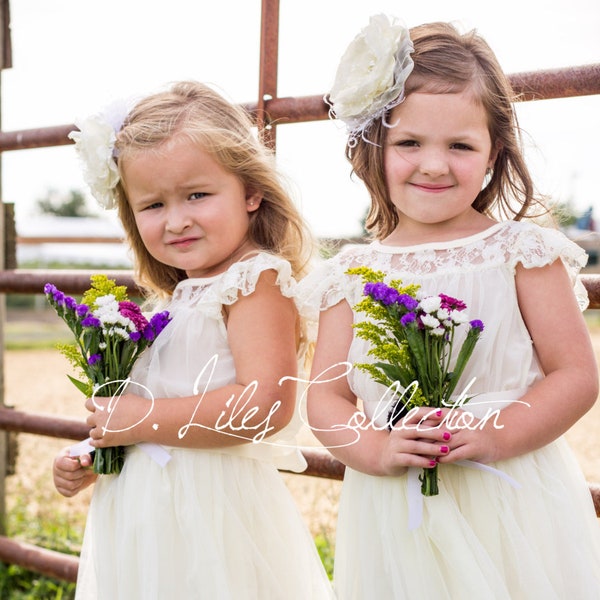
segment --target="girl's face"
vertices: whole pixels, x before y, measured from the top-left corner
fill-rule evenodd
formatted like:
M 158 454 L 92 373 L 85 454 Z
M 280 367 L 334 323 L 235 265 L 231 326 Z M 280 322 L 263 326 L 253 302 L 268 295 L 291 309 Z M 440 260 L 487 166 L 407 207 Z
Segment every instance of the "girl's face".
M 149 253 L 158 261 L 185 271 L 190 278 L 212 276 L 222 272 L 248 252 L 255 249 L 247 237 L 250 213 L 258 209 L 261 201 L 260 194 L 247 192 L 239 178 L 226 170 L 207 152 L 184 136 L 177 136 L 155 151 L 140 152 L 125 160 L 123 167 L 123 183 L 141 238 Z
M 385 178 L 391 200 L 399 214 L 399 224 L 388 240 L 405 244 L 417 240 L 440 239 L 472 234 L 488 225 L 488 220 L 472 208 L 472 204 L 482 187 L 486 170 L 493 165 L 496 155 L 493 149 L 484 108 L 474 102 L 469 92 L 449 94 L 416 93 L 411 94 L 391 112 L 389 123 L 395 125 L 388 130 L 384 151 Z

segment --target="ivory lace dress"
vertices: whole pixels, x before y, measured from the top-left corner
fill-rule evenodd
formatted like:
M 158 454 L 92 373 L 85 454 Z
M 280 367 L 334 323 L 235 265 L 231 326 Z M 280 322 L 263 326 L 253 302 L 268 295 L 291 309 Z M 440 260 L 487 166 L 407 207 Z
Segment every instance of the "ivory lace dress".
M 319 600 L 332 598 L 331 587 L 309 532 L 277 468 L 301 471 L 307 466 L 295 443 L 295 423 L 265 442 L 212 450 L 160 447 L 170 453 L 170 461 L 163 467 L 140 446 L 130 447 L 122 473 L 100 476 L 95 486 L 86 527 L 77 586 L 77 599 L 124 600 L 247 600 Z M 218 388 L 235 381 L 235 371 L 221 308 L 234 303 L 240 295 L 251 295 L 262 272 L 275 269 L 283 295 L 293 296 L 295 285 L 288 262 L 261 252 L 253 258 L 235 264 L 224 273 L 211 278 L 185 280 L 178 285 L 168 307 L 173 320 L 135 364 L 132 381 L 144 385 L 157 398 L 190 396 L 196 382 L 199 390 Z M 214 373 L 204 367 L 217 355 Z
M 600 530 L 586 481 L 564 437 L 536 451 L 491 465 L 513 479 L 519 489 L 497 474 L 457 465 L 439 465 L 439 496 L 422 498 L 422 519 L 417 527 L 409 530 L 409 479 L 416 471 L 400 477 L 374 477 L 347 468 L 342 491 L 336 540 L 334 587 L 340 600 L 381 598 L 387 600 L 590 600 L 600 598 Z M 583 250 L 557 231 L 529 223 L 501 222 L 478 234 L 449 242 L 406 247 L 388 247 L 377 242 L 345 249 L 302 282 L 304 304 L 323 310 L 345 300 L 352 307 L 362 298 L 361 278 L 344 274 L 348 267 L 366 265 L 409 283 L 418 283 L 428 295 L 444 293 L 464 300 L 470 319 L 481 319 L 486 327 L 456 391 L 476 377 L 469 393 L 479 394 L 464 407 L 479 417 L 518 399 L 542 375 L 531 339 L 519 312 L 515 286 L 515 266 L 520 263 L 527 268 L 541 267 L 561 258 L 573 280 L 587 259 Z M 385 388 L 373 382 L 365 372 L 354 369 L 348 374 L 350 388 L 363 403 L 365 413 L 383 427 L 387 411 L 377 410 Z M 367 356 L 368 342 L 354 337 L 347 360 L 351 363 L 373 361 Z M 587 300 L 584 287 L 580 285 L 581 303 Z M 365 319 L 364 313 L 355 313 L 355 321 Z

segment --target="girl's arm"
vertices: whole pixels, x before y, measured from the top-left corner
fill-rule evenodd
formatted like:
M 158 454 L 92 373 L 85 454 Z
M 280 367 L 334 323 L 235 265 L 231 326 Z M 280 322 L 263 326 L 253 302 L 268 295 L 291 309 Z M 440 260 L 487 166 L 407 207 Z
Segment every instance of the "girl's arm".
M 87 421 L 91 428 L 92 445 L 102 447 L 149 442 L 182 447 L 205 448 L 238 445 L 273 434 L 289 423 L 295 408 L 296 383 L 289 381 L 279 383 L 282 378 L 297 375 L 297 313 L 293 300 L 283 296 L 276 282 L 277 275 L 272 269 L 262 273 L 252 294 L 241 297 L 227 309 L 227 325 L 228 339 L 236 370 L 236 382 L 211 391 L 198 390 L 198 394 L 180 398 L 157 398 L 149 415 L 150 401 L 133 394 L 124 394 L 110 415 L 104 408 L 110 401 L 105 398 L 88 399 L 86 406 L 92 411 Z M 121 432 L 103 432 L 103 427 Z
M 598 396 L 598 369 L 588 330 L 572 290 L 572 283 L 560 259 L 550 265 L 540 268 L 517 267 L 516 282 L 520 310 L 531 337 L 545 377 L 530 388 L 520 400 L 531 406 L 515 403 L 501 411 L 499 419 L 502 429 L 494 427 L 490 421 L 482 432 L 463 430 L 453 432 L 450 454 L 439 461 L 444 463 L 467 458 L 485 462 L 507 459 L 537 449 L 553 441 L 565 432 L 591 408 Z
M 373 475 L 398 475 L 404 473 L 408 466 L 421 467 L 434 467 L 436 457 L 444 454 L 445 439 L 444 434 L 448 437 L 448 432 L 443 428 L 431 427 L 424 431 L 418 431 L 414 428 L 400 428 L 391 432 L 369 424 L 365 415 L 357 407 L 357 399 L 350 389 L 346 377 L 348 352 L 352 339 L 353 313 L 347 302 L 343 301 L 321 313 L 319 330 L 308 393 L 308 419 L 315 435 L 330 452 L 341 461 L 352 468 Z M 429 409 L 423 409 L 411 419 L 416 423 Z M 442 444 L 432 444 L 436 441 Z

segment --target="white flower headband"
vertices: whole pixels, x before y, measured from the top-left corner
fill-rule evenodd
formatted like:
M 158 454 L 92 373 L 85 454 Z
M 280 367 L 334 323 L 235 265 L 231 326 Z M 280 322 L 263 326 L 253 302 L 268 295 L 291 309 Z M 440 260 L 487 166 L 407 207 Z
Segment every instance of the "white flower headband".
M 404 100 L 404 85 L 413 68 L 414 64 L 410 54 L 414 48 L 407 28 L 396 19 L 380 14 L 370 18 L 369 25 L 362 29 L 350 44 L 341 59 L 331 91 L 325 96 L 325 100 L 330 106 L 329 116 L 343 121 L 346 125 L 349 136 L 348 145 L 355 146 L 359 137 L 366 140 L 365 133 L 376 119 L 385 117 L 386 112 Z
M 128 113 L 126 102 L 118 101 L 109 106 L 101 112 L 75 123 L 79 129 L 69 133 L 68 137 L 75 141 L 76 150 L 83 163 L 83 174 L 84 180 L 89 187 L 93 196 L 102 207 L 108 210 L 116 207 L 117 201 L 115 190 L 120 178 L 115 158 L 115 150 L 116 134 L 121 128 Z

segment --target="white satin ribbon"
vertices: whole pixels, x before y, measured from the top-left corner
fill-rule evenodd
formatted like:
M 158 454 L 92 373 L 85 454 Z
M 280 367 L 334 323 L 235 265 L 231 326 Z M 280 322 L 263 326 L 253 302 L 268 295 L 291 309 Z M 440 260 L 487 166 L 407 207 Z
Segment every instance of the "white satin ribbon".
M 407 484 L 408 510 L 408 529 L 412 531 L 420 526 L 422 520 L 423 508 L 423 496 L 421 492 L 421 484 L 419 477 L 422 469 L 410 467 L 407 475 L 408 479 Z M 452 464 L 489 472 L 501 478 L 516 489 L 522 488 L 521 484 L 504 472 L 488 465 L 469 460 L 462 460 Z
M 136 446 L 145 453 L 160 466 L 164 467 L 172 458 L 169 452 L 161 445 L 152 443 L 151 443 L 144 442 L 136 444 Z M 69 452 L 70 456 L 74 457 L 97 450 L 90 443 L 91 438 L 87 438 L 87 439 L 75 444 L 69 448 Z

